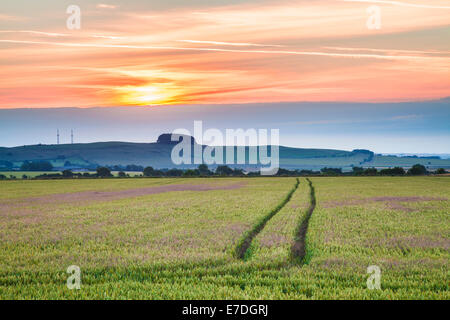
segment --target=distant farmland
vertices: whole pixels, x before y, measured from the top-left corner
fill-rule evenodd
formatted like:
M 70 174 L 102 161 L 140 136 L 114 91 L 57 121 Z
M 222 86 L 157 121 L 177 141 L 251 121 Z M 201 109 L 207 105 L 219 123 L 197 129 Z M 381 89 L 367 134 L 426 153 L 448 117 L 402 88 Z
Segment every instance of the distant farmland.
M 95 169 L 99 166 L 131 165 L 150 166 L 160 169 L 177 167 L 172 163 L 171 154 L 174 145 L 165 141 L 153 143 L 104 142 L 81 144 L 47 145 L 37 145 L 8 148 L 0 148 L 0 170 L 19 169 L 25 161 L 49 161 L 57 170 L 81 168 Z M 450 168 L 450 159 L 422 158 L 400 157 L 376 155 L 368 150 L 355 150 L 351 151 L 324 149 L 308 149 L 280 146 L 280 167 L 287 169 L 294 169 L 319 170 L 325 167 L 341 168 L 348 171 L 353 167 L 372 167 L 383 168 L 399 166 L 404 167 L 410 167 L 415 164 L 422 164 L 431 170 L 439 168 Z M 235 167 L 254 169 L 255 165 L 235 165 Z M 193 168 L 197 165 L 181 165 L 180 168 Z M 248 160 L 249 148 L 245 147 L 246 160 Z
M 264 299 L 449 299 L 448 268 L 450 253 L 450 177 L 359 177 L 281 178 L 266 178 L 130 179 L 40 180 L 0 181 L 0 299 Z M 80 266 L 82 286 L 80 290 L 70 290 L 66 287 L 67 267 L 73 265 Z M 378 266 L 381 271 L 381 289 L 368 290 L 367 283 L 369 266 Z

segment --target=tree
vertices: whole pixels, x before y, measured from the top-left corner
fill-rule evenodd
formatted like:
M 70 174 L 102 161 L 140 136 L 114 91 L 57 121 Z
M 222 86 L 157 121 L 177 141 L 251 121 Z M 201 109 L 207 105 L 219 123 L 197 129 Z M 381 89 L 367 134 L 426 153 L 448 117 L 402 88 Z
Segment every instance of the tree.
M 383 169 L 380 172 L 381 175 L 403 175 L 405 174 L 405 170 L 401 167 L 393 167 L 395 168 Z
M 375 168 L 366 168 L 368 169 L 364 170 L 364 175 L 371 176 L 375 176 L 377 174 L 378 170 Z
M 189 169 L 187 170 L 183 173 L 183 176 L 190 177 L 197 176 L 201 175 L 200 174 L 199 170 L 195 169 L 196 170 Z
M 97 170 L 97 176 L 100 177 L 104 178 L 105 177 L 111 177 L 112 175 L 110 169 L 106 167 L 98 167 Z
M 31 165 L 32 164 L 28 161 L 24 161 L 21 166 L 20 169 L 23 171 L 30 171 Z
M 7 177 L 5 175 L 1 174 L 0 175 L 0 180 L 5 180 Z
M 179 169 L 171 169 L 166 172 L 166 176 L 172 177 L 176 177 L 181 176 L 183 175 L 183 171 Z
M 153 167 L 150 166 L 146 167 L 143 171 L 143 175 L 147 177 L 151 177 L 155 175 L 155 171 Z
M 436 174 L 446 174 L 447 172 L 444 168 L 440 168 L 436 170 Z
M 38 162 L 39 164 L 37 170 L 42 171 L 49 171 L 53 170 L 53 166 L 50 162 L 46 161 L 42 161 L 44 162 Z
M 71 170 L 66 170 L 62 171 L 62 176 L 66 178 L 72 178 L 74 174 L 73 173 Z
M 288 176 L 290 175 L 290 171 L 286 169 L 280 168 L 279 169 L 276 175 L 279 176 Z
M 122 178 L 126 177 L 126 173 L 122 171 L 119 171 L 118 173 L 118 177 Z
M 361 167 L 353 167 L 352 170 L 354 175 L 362 175 L 364 171 L 365 170 Z
M 299 174 L 298 170 L 291 170 L 280 168 L 277 173 L 276 175 L 279 176 L 295 176 L 299 175 Z
M 200 174 L 200 175 L 205 176 L 207 176 L 211 174 L 211 172 L 206 164 L 201 164 L 198 166 L 198 170 Z
M 326 167 L 321 169 L 322 174 L 329 175 L 338 175 L 342 174 L 342 169 L 340 168 L 330 168 Z
M 154 170 L 153 176 L 156 177 L 160 177 L 164 176 L 164 172 L 160 170 Z
M 0 167 L 3 167 L 7 169 L 11 169 L 13 167 L 13 163 L 9 161 L 4 160 L 0 160 Z
M 304 170 L 304 169 L 300 171 L 299 174 L 302 175 L 319 175 L 320 173 L 321 172 L 310 170 Z
M 415 165 L 411 167 L 408 171 L 408 174 L 411 175 L 423 175 L 427 174 L 427 170 L 424 165 L 419 164 L 415 164 Z
M 392 170 L 392 174 L 397 175 L 404 175 L 406 173 L 404 169 L 401 167 L 394 167 Z
M 215 171 L 216 175 L 224 176 L 228 176 L 233 174 L 233 171 L 230 167 L 226 166 L 218 166 Z
M 52 164 L 50 162 L 46 161 L 32 161 L 34 162 L 25 161 L 21 166 L 21 170 L 24 171 L 51 171 L 53 168 Z

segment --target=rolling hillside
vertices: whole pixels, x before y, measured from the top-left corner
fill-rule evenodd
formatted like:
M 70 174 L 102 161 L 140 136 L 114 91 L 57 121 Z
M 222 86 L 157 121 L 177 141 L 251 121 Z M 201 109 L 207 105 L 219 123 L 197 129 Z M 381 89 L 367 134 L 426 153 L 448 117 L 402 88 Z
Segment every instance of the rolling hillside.
M 167 140 L 167 135 L 161 135 L 156 143 L 103 142 L 79 144 L 43 145 L 34 145 L 9 148 L 0 148 L 0 169 L 7 170 L 19 168 L 24 161 L 50 161 L 55 168 L 95 168 L 100 165 L 106 165 L 110 166 L 119 165 L 125 166 L 132 164 L 143 166 L 152 166 L 156 168 L 174 168 L 171 158 L 171 153 L 174 143 Z M 280 146 L 280 167 L 290 169 L 301 169 L 318 170 L 324 167 L 338 167 L 348 171 L 353 166 L 374 167 L 411 166 L 417 163 L 423 164 L 430 168 L 444 167 L 450 169 L 450 160 L 423 158 L 407 158 L 375 155 L 367 150 L 359 150 L 349 151 L 325 149 L 309 149 L 295 148 Z M 251 169 L 255 165 L 236 165 L 240 167 Z M 183 165 L 182 168 L 194 167 L 197 165 Z M 248 148 L 246 148 L 246 159 L 248 159 Z

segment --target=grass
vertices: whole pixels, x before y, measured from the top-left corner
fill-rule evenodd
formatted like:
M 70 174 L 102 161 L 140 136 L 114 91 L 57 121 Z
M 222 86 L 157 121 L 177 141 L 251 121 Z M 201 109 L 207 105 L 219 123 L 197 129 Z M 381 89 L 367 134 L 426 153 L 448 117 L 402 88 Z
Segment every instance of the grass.
M 53 180 L 16 180 L 0 181 L 2 188 L 0 195 L 0 199 L 17 199 L 55 194 L 80 192 L 89 191 L 116 191 L 142 187 L 153 186 L 165 184 L 179 183 L 183 183 L 187 181 L 186 179 L 174 178 L 167 178 L 165 179 L 83 179 L 77 180 L 67 179 Z M 205 181 L 200 179 L 189 180 L 189 183 L 200 183 Z
M 311 199 L 309 184 L 303 178 L 286 203 L 282 203 L 297 181 L 293 178 L 160 179 L 21 181 L 1 181 L 0 208 L 0 299 L 444 299 L 449 300 L 448 275 L 450 232 L 450 181 L 448 177 L 321 177 L 310 179 L 315 189 L 317 204 L 311 216 L 306 237 L 307 263 L 303 264 L 292 258 L 292 247 L 299 227 L 305 219 Z M 230 184 L 245 182 L 241 189 L 200 191 L 177 191 L 102 202 L 30 202 L 27 198 L 74 192 L 123 190 L 181 183 L 204 184 Z M 245 260 L 237 259 L 234 251 L 244 236 L 275 211 L 251 241 L 251 255 Z M 368 265 L 377 265 L 382 269 L 381 290 L 368 290 L 366 285 Z M 81 266 L 82 290 L 68 290 L 66 268 L 71 265 Z

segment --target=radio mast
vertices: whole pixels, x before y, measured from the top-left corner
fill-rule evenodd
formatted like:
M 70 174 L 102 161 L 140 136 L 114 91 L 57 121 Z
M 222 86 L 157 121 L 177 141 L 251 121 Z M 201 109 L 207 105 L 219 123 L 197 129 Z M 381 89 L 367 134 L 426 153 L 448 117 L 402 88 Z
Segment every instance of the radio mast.
M 73 139 L 73 128 L 71 131 L 71 143 L 72 145 L 74 140 Z
M 59 129 L 57 129 L 57 143 L 59 146 L 60 138 Z

